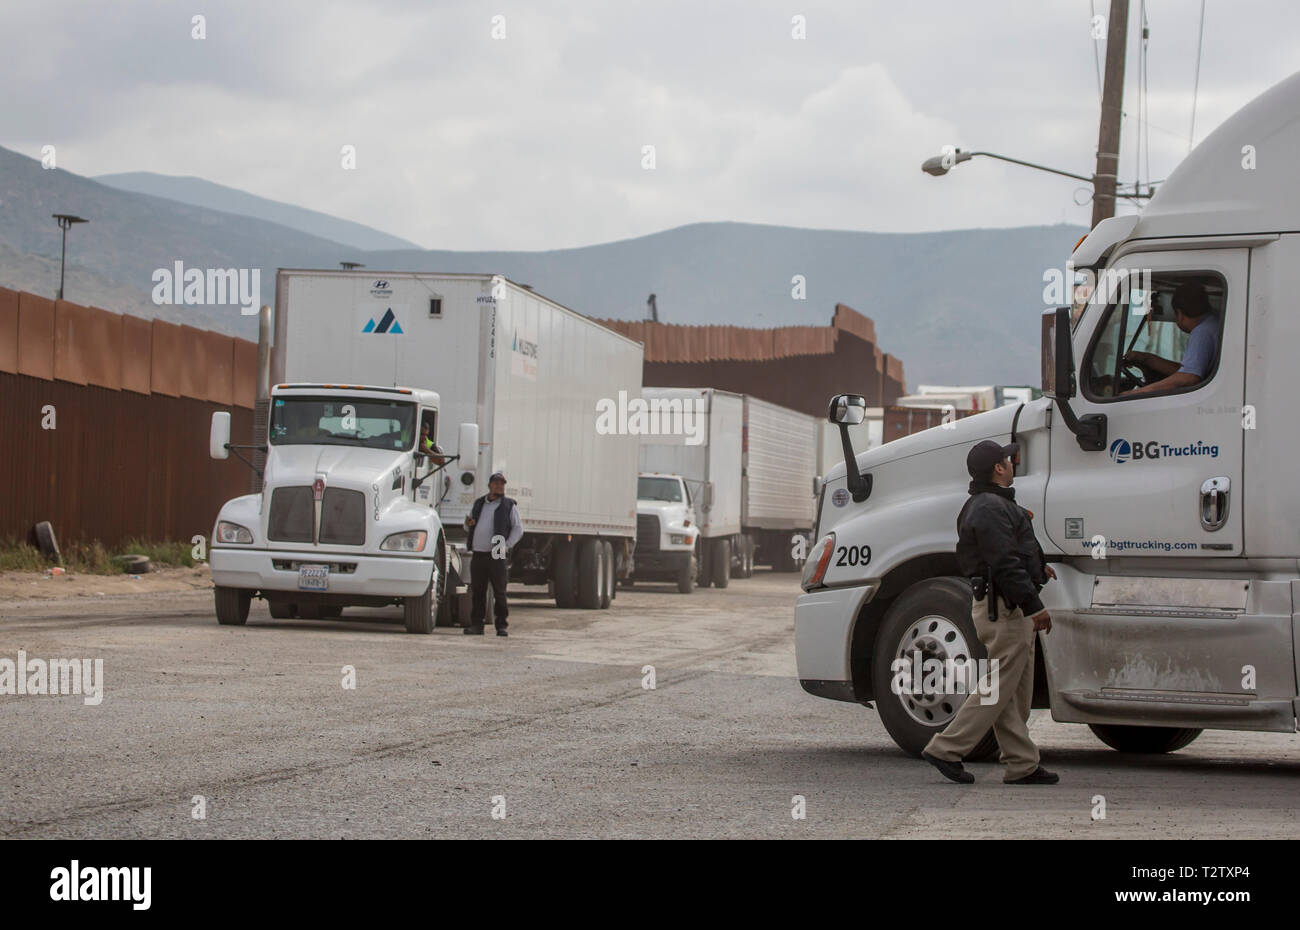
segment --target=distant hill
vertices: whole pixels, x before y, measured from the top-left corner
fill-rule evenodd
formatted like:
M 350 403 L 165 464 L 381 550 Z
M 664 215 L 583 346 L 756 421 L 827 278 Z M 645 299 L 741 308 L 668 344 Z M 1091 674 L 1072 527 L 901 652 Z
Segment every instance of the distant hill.
M 70 231 L 67 296 L 73 300 L 255 338 L 255 322 L 232 307 L 154 306 L 150 298 L 153 271 L 183 261 L 187 267 L 260 268 L 263 302 L 272 304 L 276 267 L 334 267 L 345 258 L 366 263 L 367 271 L 443 271 L 500 273 L 591 317 L 642 318 L 647 296 L 655 292 L 661 320 L 672 323 L 757 325 L 828 324 L 836 301 L 845 303 L 874 318 L 881 349 L 902 358 L 909 383 L 1038 383 L 1039 332 L 1044 270 L 1062 266 L 1083 229 L 1067 225 L 904 234 L 805 229 L 737 223 L 700 223 L 617 242 L 547 252 L 428 251 L 411 248 L 368 250 L 225 207 L 219 210 L 113 186 L 62 171 L 42 169 L 39 162 L 0 147 L 0 284 L 52 295 L 58 286 L 59 231 L 50 214 L 70 211 L 92 220 Z M 359 230 L 365 227 L 251 196 L 267 206 L 295 210 Z M 792 279 L 800 274 L 806 283 L 806 300 L 791 299 Z M 230 190 L 200 181 L 189 190 Z
M 130 172 L 95 176 L 93 180 L 117 189 L 161 197 L 195 206 L 261 219 L 362 250 L 397 249 L 419 249 L 418 244 L 382 232 L 367 226 L 301 207 L 277 202 L 195 177 L 170 176 L 147 172 Z

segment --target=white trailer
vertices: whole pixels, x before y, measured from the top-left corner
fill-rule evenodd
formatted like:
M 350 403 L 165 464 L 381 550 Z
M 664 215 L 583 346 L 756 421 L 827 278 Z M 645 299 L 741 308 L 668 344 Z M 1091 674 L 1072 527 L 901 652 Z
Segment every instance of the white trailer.
M 366 399 L 394 396 L 418 402 L 416 412 L 444 453 L 458 457 L 428 481 L 429 462 L 397 415 L 390 421 L 402 436 L 388 450 L 381 482 L 372 461 L 365 462 L 365 481 L 359 484 L 356 458 L 329 453 L 348 439 L 333 420 L 314 457 L 297 446 L 294 468 L 272 435 L 266 477 L 309 490 L 317 479 L 327 486 L 334 477 L 358 485 L 376 522 L 399 498 L 437 513 L 426 546 L 444 546 L 445 591 L 437 622 L 465 621 L 469 572 L 464 521 L 494 471 L 507 475 L 507 495 L 517 500 L 525 535 L 510 555 L 510 579 L 528 584 L 549 584 L 560 607 L 605 608 L 615 595 L 615 578 L 630 571 L 635 532 L 637 437 L 600 428 L 599 411 L 622 392 L 640 392 L 642 345 L 500 276 L 281 269 L 278 274 L 272 378 L 280 394 L 289 389 L 340 410 L 363 389 Z M 382 579 L 362 588 L 338 578 L 328 600 L 318 593 L 298 597 L 296 576 L 271 571 L 270 562 L 339 562 L 340 545 L 325 545 L 316 537 L 294 544 L 300 558 L 284 559 L 266 535 L 269 504 L 251 529 L 262 550 L 258 556 L 269 567 L 230 578 L 232 587 L 282 606 L 318 601 L 333 609 L 353 603 L 401 602 L 410 592 L 386 591 Z M 424 582 L 427 587 L 435 561 L 425 551 Z M 213 556 L 214 579 L 229 551 Z M 397 385 L 425 385 L 437 390 L 408 389 L 395 395 Z M 368 533 L 363 550 L 379 547 Z M 261 497 L 269 501 L 277 488 L 266 487 Z M 405 557 L 374 551 L 375 559 Z
M 739 577 L 747 577 L 753 553 L 741 536 L 741 485 L 744 403 L 741 395 L 708 388 L 669 388 L 645 387 L 641 397 L 652 407 L 675 417 L 680 410 L 683 426 L 641 436 L 640 459 L 643 486 L 650 489 L 639 495 L 636 576 L 644 579 L 666 574 L 678 580 L 680 590 L 688 593 L 696 578 L 701 586 L 726 587 L 733 572 Z M 686 486 L 682 501 L 665 500 L 659 489 L 672 486 L 656 479 L 679 476 Z
M 797 571 L 804 560 L 797 554 L 804 551 L 814 523 L 815 497 L 818 490 L 818 461 L 821 437 L 818 419 L 809 415 L 745 395 L 742 443 L 741 518 L 743 545 L 753 548 L 750 561 L 770 564 L 775 571 Z

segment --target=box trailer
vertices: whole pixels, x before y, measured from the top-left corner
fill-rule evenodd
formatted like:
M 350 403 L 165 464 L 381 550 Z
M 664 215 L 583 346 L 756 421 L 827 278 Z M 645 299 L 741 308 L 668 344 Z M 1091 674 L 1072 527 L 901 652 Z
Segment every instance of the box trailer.
M 799 569 L 813 525 L 817 487 L 820 432 L 818 420 L 809 415 L 746 395 L 743 410 L 741 501 L 742 534 L 754 548 L 753 561 L 771 565 L 775 571 L 795 571 Z
M 265 596 L 280 613 L 317 605 L 333 611 L 353 603 L 403 603 L 432 586 L 438 623 L 464 621 L 470 568 L 464 522 L 493 472 L 507 475 L 507 495 L 517 500 L 525 535 L 510 554 L 510 580 L 550 586 L 560 607 L 606 608 L 615 595 L 615 579 L 631 570 L 635 533 L 637 436 L 601 427 L 599 411 L 621 392 L 640 392 L 642 345 L 499 275 L 372 272 L 280 269 L 277 277 L 271 429 L 263 494 L 249 496 L 260 512 L 242 515 L 249 544 L 215 538 L 212 568 L 216 584 L 241 592 L 232 603 L 246 615 L 248 596 Z M 376 532 L 348 537 L 352 545 L 321 536 L 320 496 L 340 482 L 361 494 L 360 504 L 376 526 L 394 513 L 406 513 L 428 537 L 419 550 L 384 551 Z M 316 493 L 317 517 L 306 507 L 292 553 L 268 534 L 281 487 Z M 359 585 L 355 557 L 406 561 L 406 584 L 389 585 L 387 568 L 375 564 L 371 584 Z M 334 565 L 333 586 L 305 591 L 293 566 Z M 429 455 L 416 441 L 424 422 L 447 459 Z M 344 420 L 362 398 L 373 417 L 349 431 Z M 220 565 L 239 558 L 243 569 L 220 580 Z M 291 429 L 319 441 L 290 443 Z M 364 454 L 334 447 L 370 443 Z M 307 425 L 294 421 L 277 410 L 307 416 Z M 392 409 L 372 406 L 386 399 Z
M 641 436 L 636 578 L 669 577 L 677 581 L 679 589 L 687 594 L 695 585 L 726 587 L 734 569 L 738 577 L 747 577 L 752 553 L 741 535 L 741 485 L 744 403 L 741 395 L 708 388 L 671 388 L 645 387 L 641 395 L 662 424 L 666 416 L 671 427 Z M 681 481 L 681 491 L 675 491 L 673 481 Z

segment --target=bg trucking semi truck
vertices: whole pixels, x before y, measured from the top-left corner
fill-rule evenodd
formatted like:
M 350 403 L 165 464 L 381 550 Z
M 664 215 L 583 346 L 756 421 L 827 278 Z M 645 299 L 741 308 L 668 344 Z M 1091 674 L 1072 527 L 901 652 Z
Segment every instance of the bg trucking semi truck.
M 910 687 L 895 671 L 915 655 L 941 660 L 985 656 L 971 624 L 971 589 L 955 563 L 956 517 L 967 496 L 966 453 L 980 439 L 1020 443 L 1015 500 L 1032 512 L 1036 535 L 1058 575 L 1040 594 L 1054 621 L 1050 634 L 1039 634 L 1034 707 L 1049 708 L 1054 720 L 1086 724 L 1110 747 L 1133 752 L 1172 752 L 1208 729 L 1295 732 L 1300 705 L 1296 645 L 1300 630 L 1300 500 L 1295 475 L 1300 446 L 1293 408 L 1300 391 L 1300 311 L 1300 178 L 1292 164 L 1300 145 L 1300 73 L 1258 97 L 1208 136 L 1171 175 L 1141 214 L 1104 220 L 1077 246 L 1063 278 L 1083 283 L 1075 297 L 1054 295 L 1053 274 L 1044 275 L 1050 309 L 1042 319 L 1044 397 L 945 424 L 862 453 L 852 449 L 827 477 L 796 615 L 797 666 L 803 688 L 815 696 L 874 705 L 893 740 L 912 755 L 949 722 L 966 695 L 950 688 Z M 1132 393 L 1163 378 L 1138 350 L 1177 362 L 1188 339 L 1171 307 L 1172 292 L 1187 284 L 1207 297 L 1217 344 L 1213 365 L 1197 380 L 1172 390 Z M 862 398 L 842 394 L 832 399 L 829 420 L 845 425 L 861 419 Z M 996 751 L 991 733 L 971 757 Z
M 228 501 L 217 518 L 211 555 L 218 618 L 221 623 L 245 623 L 251 597 L 265 598 L 273 616 L 336 616 L 344 606 L 403 604 L 408 632 L 428 633 L 437 624 L 467 623 L 469 571 L 464 520 L 494 471 L 506 473 L 507 495 L 517 500 L 525 535 L 510 555 L 510 579 L 527 584 L 549 584 L 559 607 L 607 608 L 615 595 L 617 578 L 630 572 L 635 533 L 637 437 L 596 429 L 599 402 L 641 388 L 642 346 L 499 275 L 282 270 L 278 272 L 271 399 L 262 492 Z M 211 442 L 214 457 L 229 454 L 229 416 L 215 414 Z M 423 424 L 451 461 L 440 469 L 425 455 L 418 438 Z

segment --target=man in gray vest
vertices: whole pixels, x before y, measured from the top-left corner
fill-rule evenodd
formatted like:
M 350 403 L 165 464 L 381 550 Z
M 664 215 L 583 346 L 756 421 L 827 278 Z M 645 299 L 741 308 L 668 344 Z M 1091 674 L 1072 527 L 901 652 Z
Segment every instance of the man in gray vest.
M 516 501 L 505 496 L 506 477 L 498 471 L 489 478 L 489 493 L 476 499 L 464 524 L 470 535 L 472 612 L 471 624 L 462 631 L 467 635 L 484 635 L 487 586 L 491 584 L 494 597 L 494 619 L 497 636 L 508 637 L 507 626 L 508 608 L 506 596 L 508 554 L 524 535 Z

